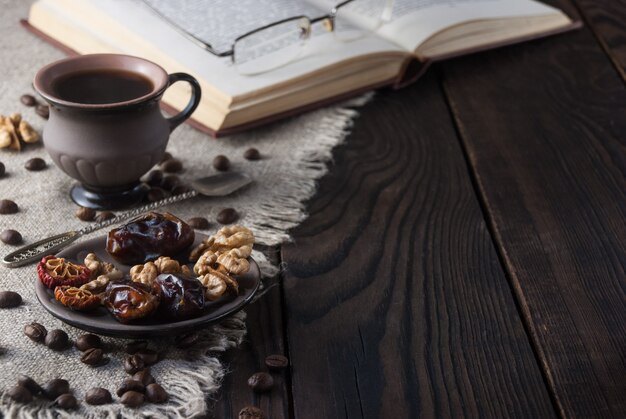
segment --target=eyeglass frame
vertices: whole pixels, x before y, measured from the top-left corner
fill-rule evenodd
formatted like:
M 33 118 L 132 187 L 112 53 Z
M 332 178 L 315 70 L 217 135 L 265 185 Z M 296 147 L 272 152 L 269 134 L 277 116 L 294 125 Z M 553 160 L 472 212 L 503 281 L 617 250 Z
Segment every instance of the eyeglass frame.
M 345 0 L 335 5 L 328 14 L 315 18 L 311 18 L 305 15 L 294 16 L 271 23 L 250 31 L 239 36 L 233 41 L 230 50 L 221 52 L 212 47 L 211 44 L 202 40 L 180 26 L 164 15 L 154 7 L 146 0 L 142 0 L 147 6 L 161 18 L 171 24 L 175 29 L 189 40 L 206 51 L 218 57 L 231 57 L 231 63 L 236 65 L 235 58 L 235 45 L 242 39 L 251 35 L 286 22 L 305 18 L 309 22 L 309 26 L 306 30 L 306 40 L 310 36 L 311 26 L 316 23 L 326 20 L 330 21 L 330 29 L 327 28 L 328 32 L 333 32 L 335 28 L 335 20 L 338 9 L 357 0 Z M 393 6 L 393 0 L 385 0 L 388 8 Z

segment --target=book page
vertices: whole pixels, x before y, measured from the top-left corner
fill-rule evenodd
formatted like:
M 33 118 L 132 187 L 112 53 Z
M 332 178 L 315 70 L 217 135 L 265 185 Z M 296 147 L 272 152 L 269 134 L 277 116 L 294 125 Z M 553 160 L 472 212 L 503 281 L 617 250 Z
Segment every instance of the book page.
M 301 51 L 297 59 L 284 66 L 263 73 L 250 76 L 239 74 L 229 57 L 217 57 L 191 42 L 174 27 L 154 12 L 149 6 L 138 0 L 84 0 L 77 2 L 66 0 L 43 0 L 42 3 L 63 4 L 63 8 L 70 18 L 83 22 L 85 26 L 94 28 L 94 34 L 101 43 L 111 45 L 111 49 L 157 61 L 169 71 L 187 71 L 200 78 L 231 98 L 277 85 L 339 62 L 374 53 L 393 52 L 401 54 L 402 48 L 374 35 L 347 43 L 337 42 L 334 35 L 316 29 Z M 221 24 L 222 32 L 215 32 L 217 36 L 210 41 L 222 47 L 233 41 L 228 38 L 240 32 Z M 200 13 L 201 2 L 189 1 L 194 7 L 185 10 L 178 8 L 176 13 L 191 20 L 193 15 L 206 16 Z M 226 11 L 231 5 L 240 1 L 224 1 L 223 8 L 216 8 L 211 13 L 225 13 L 223 18 L 216 18 L 228 23 L 228 16 L 234 16 L 239 11 L 234 9 Z M 168 56 L 168 63 L 163 63 L 157 57 Z M 265 0 L 288 4 L 291 0 Z M 200 25 L 208 20 L 203 16 L 195 25 Z M 254 14 L 260 15 L 261 10 L 253 9 Z M 296 9 L 286 9 L 285 14 L 293 12 Z M 268 13 L 264 19 L 257 22 L 270 20 Z M 262 0 L 250 0 L 252 5 Z M 206 4 L 221 3 L 217 0 Z M 254 22 L 248 21 L 248 28 Z M 177 63 L 176 68 L 169 63 Z M 178 0 L 170 2 L 181 4 Z
M 436 33 L 449 27 L 474 20 L 493 19 L 527 16 L 528 17 L 562 13 L 559 10 L 532 0 L 394 0 L 390 16 L 384 16 L 375 33 L 397 44 L 409 51 L 415 51 L 420 44 Z M 355 0 L 347 10 L 343 17 L 352 21 L 355 25 L 369 24 L 372 18 L 380 18 L 380 5 L 385 0 Z M 306 0 L 320 8 L 332 7 L 334 0 Z M 341 8 L 338 13 L 338 19 L 341 12 Z

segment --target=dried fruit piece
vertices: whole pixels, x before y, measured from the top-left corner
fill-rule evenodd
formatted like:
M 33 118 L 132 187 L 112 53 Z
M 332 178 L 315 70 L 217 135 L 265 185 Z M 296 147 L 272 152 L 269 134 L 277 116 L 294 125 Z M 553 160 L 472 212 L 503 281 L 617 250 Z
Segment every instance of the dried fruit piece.
M 121 281 L 119 282 L 111 282 L 107 287 L 104 303 L 107 308 L 118 321 L 124 323 L 149 316 L 156 310 L 159 304 L 159 298 L 151 293 L 149 287 L 140 283 L 129 281 Z
M 157 277 L 155 281 L 155 289 L 157 286 L 161 301 L 158 310 L 159 315 L 164 318 L 174 320 L 181 320 L 196 317 L 202 313 L 204 306 L 204 288 L 198 279 L 170 273 L 171 274 L 162 274 Z
M 99 297 L 91 293 L 90 291 L 72 286 L 56 286 L 54 293 L 55 297 L 61 304 L 74 310 L 83 311 L 90 310 L 96 308 L 100 305 L 100 301 Z
M 88 282 L 91 274 L 90 270 L 85 266 L 72 263 L 63 258 L 58 258 L 52 255 L 50 255 L 43 258 L 37 267 L 37 270 L 40 281 L 48 288 L 53 289 L 58 286 L 67 285 L 78 287 Z

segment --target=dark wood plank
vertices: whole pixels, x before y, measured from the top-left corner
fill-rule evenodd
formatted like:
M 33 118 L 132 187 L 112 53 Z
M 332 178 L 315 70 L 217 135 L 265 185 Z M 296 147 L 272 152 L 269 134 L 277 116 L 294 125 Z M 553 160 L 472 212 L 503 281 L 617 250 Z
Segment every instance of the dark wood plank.
M 626 90 L 622 81 L 589 30 L 585 29 L 505 49 L 450 61 L 444 65 L 446 90 L 501 253 L 562 415 L 566 417 L 626 417 L 626 220 Z
M 296 418 L 533 417 L 553 417 L 555 413 L 508 284 L 483 219 L 438 82 L 436 65 L 422 81 L 401 91 L 383 91 L 363 110 L 346 145 L 337 150 L 330 174 L 322 180 L 316 197 L 310 204 L 310 218 L 293 232 L 294 242 L 283 247 L 283 259 L 288 269 L 284 281 L 289 349 L 292 362 L 293 401 Z
M 605 51 L 610 57 L 623 80 L 626 80 L 626 3 L 622 0 L 572 0 L 578 6 L 586 24 L 590 28 Z
M 289 418 L 289 368 L 282 372 L 271 373 L 275 380 L 275 386 L 269 393 L 255 394 L 247 385 L 248 378 L 253 374 L 260 371 L 268 371 L 264 363 L 265 357 L 271 354 L 286 354 L 284 335 L 284 326 L 282 312 L 282 295 L 279 276 L 265 281 L 267 290 L 261 298 L 246 308 L 247 318 L 246 322 L 248 331 L 245 341 L 240 347 L 227 351 L 221 359 L 229 366 L 229 373 L 225 376 L 222 387 L 217 395 L 213 413 L 215 418 L 226 419 L 237 418 L 240 410 L 245 406 L 252 405 L 260 407 L 271 419 L 280 419 Z M 267 248 L 263 250 L 274 263 L 279 263 L 279 251 L 275 248 Z

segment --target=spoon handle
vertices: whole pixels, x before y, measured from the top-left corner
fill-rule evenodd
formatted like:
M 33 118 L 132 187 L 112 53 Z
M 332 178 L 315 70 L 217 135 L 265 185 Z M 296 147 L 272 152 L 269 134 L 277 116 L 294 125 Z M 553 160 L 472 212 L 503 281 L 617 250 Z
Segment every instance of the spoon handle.
M 162 199 L 122 213 L 113 218 L 96 223 L 90 225 L 77 231 L 71 231 L 49 237 L 23 247 L 6 255 L 2 260 L 3 265 L 10 268 L 13 268 L 29 264 L 41 260 L 44 256 L 58 252 L 82 236 L 103 228 L 120 222 L 158 208 L 165 205 L 171 204 L 195 197 L 199 194 L 194 190 Z

